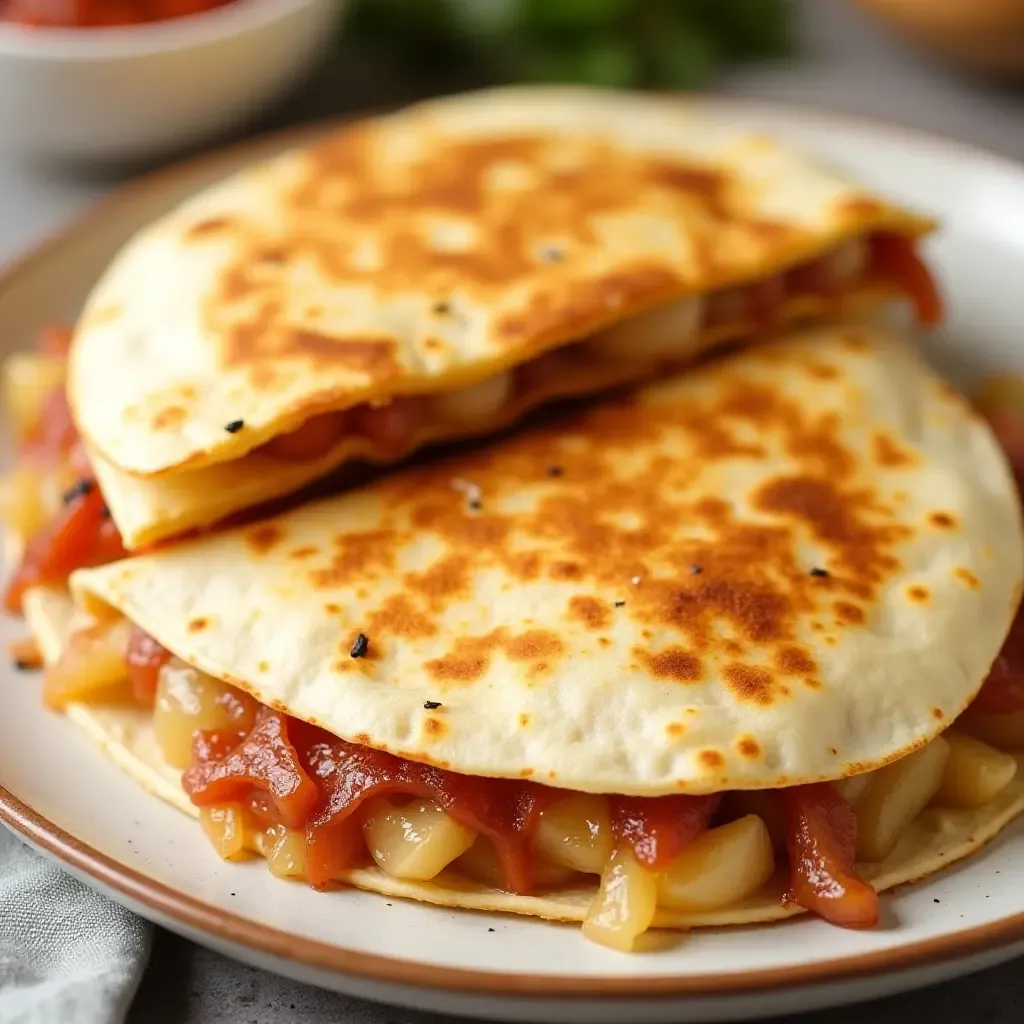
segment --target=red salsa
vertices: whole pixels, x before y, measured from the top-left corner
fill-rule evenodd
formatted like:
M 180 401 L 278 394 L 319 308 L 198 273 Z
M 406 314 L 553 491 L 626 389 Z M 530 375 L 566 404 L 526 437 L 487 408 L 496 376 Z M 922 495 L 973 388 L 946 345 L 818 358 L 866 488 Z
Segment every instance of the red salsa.
M 15 22 L 29 27 L 94 28 L 128 26 L 174 19 L 201 13 L 228 4 L 234 0 L 0 0 L 0 19 Z

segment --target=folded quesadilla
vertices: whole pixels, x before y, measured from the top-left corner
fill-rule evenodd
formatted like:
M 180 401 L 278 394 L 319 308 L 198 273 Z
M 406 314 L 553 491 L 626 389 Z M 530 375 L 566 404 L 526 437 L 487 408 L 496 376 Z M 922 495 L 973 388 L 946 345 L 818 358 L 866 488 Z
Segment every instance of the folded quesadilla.
M 199 818 L 218 852 L 229 860 L 261 854 L 275 873 L 326 888 L 342 883 L 431 903 L 581 921 L 589 938 L 626 950 L 649 928 L 761 922 L 808 910 L 844 926 L 869 927 L 878 919 L 877 890 L 921 877 L 976 849 L 1024 809 L 1018 758 L 1000 748 L 1024 748 L 1024 701 L 1017 702 L 1024 629 L 1015 625 L 1024 561 L 1020 504 L 1008 463 L 987 424 L 902 341 L 870 327 L 815 329 L 703 363 L 692 372 L 468 453 L 461 453 L 263 521 L 73 574 L 68 595 L 36 587 L 25 597 L 29 621 L 54 664 L 44 682 L 47 702 L 65 710 L 146 786 Z
M 77 510 L 75 536 L 105 557 L 116 542 L 132 550 L 211 524 L 302 487 L 353 460 L 390 463 L 423 444 L 491 432 L 548 399 L 590 393 L 641 378 L 758 329 L 908 298 L 925 324 L 940 318 L 940 302 L 915 245 L 932 226 L 771 138 L 718 122 L 682 100 L 564 88 L 513 88 L 449 98 L 351 124 L 316 144 L 243 171 L 190 200 L 144 230 L 117 256 L 92 293 L 73 334 L 67 388 L 70 410 L 49 412 L 69 429 L 47 435 L 59 453 L 82 439 L 78 474 L 103 492 Z M 33 566 L 61 542 L 69 510 L 51 525 Z M 40 577 L 56 579 L 52 557 Z

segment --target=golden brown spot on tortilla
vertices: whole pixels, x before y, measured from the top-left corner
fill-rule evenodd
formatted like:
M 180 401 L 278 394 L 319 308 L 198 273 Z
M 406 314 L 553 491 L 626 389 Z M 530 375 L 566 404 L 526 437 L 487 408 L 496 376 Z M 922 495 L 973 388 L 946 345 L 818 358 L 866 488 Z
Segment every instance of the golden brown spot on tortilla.
M 588 628 L 593 630 L 604 629 L 609 625 L 611 618 L 611 609 L 607 602 L 591 596 L 577 595 L 570 599 L 569 606 L 569 616 L 583 623 Z
M 832 380 L 838 378 L 840 374 L 839 370 L 835 367 L 827 363 L 813 361 L 809 361 L 805 367 L 809 375 L 821 380 Z
M 762 755 L 760 746 L 755 738 L 751 736 L 743 736 L 737 742 L 737 749 L 741 756 L 748 759 L 755 759 Z
M 527 679 L 534 680 L 547 673 L 551 667 L 547 661 L 537 661 L 532 663 L 527 671 Z
M 853 352 L 862 353 L 866 352 L 870 350 L 870 343 L 862 336 L 852 331 L 848 331 L 842 335 L 841 342 L 846 349 Z
M 448 730 L 448 725 L 441 719 L 436 717 L 428 716 L 424 719 L 423 730 L 428 738 L 439 738 L 445 734 Z
M 858 605 L 845 601 L 838 601 L 834 603 L 833 608 L 837 616 L 841 623 L 851 625 L 862 625 L 865 621 L 865 613 Z
M 566 561 L 560 561 L 554 563 L 551 567 L 550 574 L 551 578 L 557 580 L 565 580 L 569 581 L 582 579 L 583 573 L 580 565 L 574 562 Z
M 962 567 L 957 567 L 953 569 L 953 576 L 969 588 L 969 589 L 976 590 L 980 589 L 980 581 L 976 575 L 966 568 Z
M 186 229 L 186 240 L 194 240 L 221 233 L 233 226 L 235 222 L 226 217 L 211 217 L 192 224 Z
M 349 584 L 355 579 L 373 577 L 390 571 L 394 568 L 396 548 L 402 538 L 392 529 L 379 529 L 336 535 L 334 543 L 334 552 L 329 567 L 310 571 L 309 580 L 314 588 L 329 588 Z
M 187 410 L 180 406 L 167 406 L 157 412 L 153 417 L 151 423 L 152 428 L 156 431 L 163 430 L 175 427 L 182 423 L 187 418 Z
M 258 670 L 265 673 L 265 672 L 269 671 L 270 667 L 268 660 L 260 660 L 258 664 Z
M 257 555 L 266 554 L 283 541 L 285 536 L 285 532 L 282 527 L 274 523 L 267 523 L 258 526 L 246 533 L 245 538 L 246 545 Z
M 341 606 L 333 602 L 329 602 L 324 605 L 324 611 L 329 615 L 335 615 L 340 614 L 343 610 Z
M 613 642 L 610 637 L 604 636 L 600 636 L 597 641 L 599 646 L 606 649 L 613 646 Z
M 779 671 L 787 675 L 796 675 L 817 672 L 817 666 L 812 657 L 803 649 L 791 646 L 782 648 L 776 653 L 775 664 Z
M 932 708 L 931 715 L 937 720 L 943 720 L 945 716 L 943 711 L 939 708 L 935 707 L 936 708 Z
M 915 456 L 911 453 L 902 449 L 889 434 L 881 432 L 875 432 L 872 439 L 872 448 L 875 461 L 880 465 L 887 468 L 903 467 L 914 464 L 916 460 Z
M 354 744 L 368 746 L 372 740 L 368 733 L 356 733 L 353 739 Z
M 523 728 L 527 727 L 530 722 L 530 716 L 524 712 L 519 715 L 519 726 Z
M 907 594 L 910 600 L 915 603 L 927 603 L 930 597 L 930 591 L 925 587 L 921 585 L 913 585 L 908 588 Z
M 315 556 L 319 553 L 319 549 L 311 545 L 297 547 L 290 552 L 289 557 L 295 560 L 301 560 Z
M 535 774 L 535 770 L 532 768 L 522 768 L 519 773 L 520 777 L 528 778 Z
M 505 654 L 512 660 L 528 660 L 537 658 L 548 657 L 561 653 L 563 649 L 562 641 L 555 633 L 542 630 L 530 630 L 516 637 L 511 638 L 504 643 Z
M 542 630 L 529 630 L 517 636 L 511 634 L 503 627 L 481 636 L 462 636 L 457 638 L 451 650 L 442 657 L 427 662 L 425 668 L 437 681 L 472 682 L 479 678 L 487 671 L 494 653 L 501 649 L 511 661 L 535 661 L 527 673 L 531 678 L 550 669 L 548 662 L 539 659 L 547 659 L 562 653 L 563 645 L 557 634 Z
M 724 667 L 722 674 L 726 685 L 737 700 L 769 707 L 775 703 L 777 695 L 782 693 L 784 688 L 777 683 L 772 674 L 763 668 L 735 663 Z
M 676 681 L 689 683 L 701 681 L 702 675 L 702 665 L 700 659 L 690 651 L 677 647 L 673 647 L 654 653 L 638 648 L 634 648 L 634 655 L 640 659 L 655 677 L 672 679 Z
M 956 518 L 952 514 L 942 511 L 935 511 L 930 513 L 928 518 L 931 525 L 938 529 L 949 530 L 955 529 L 957 524 Z
M 393 636 L 411 640 L 424 638 L 436 635 L 437 627 L 435 620 L 422 612 L 407 595 L 400 593 L 391 595 L 384 600 L 379 607 L 366 616 L 367 627 L 366 632 L 373 642 L 374 638 Z
M 407 587 L 425 597 L 429 606 L 436 611 L 440 611 L 455 598 L 469 596 L 471 579 L 469 558 L 461 555 L 448 555 L 441 558 L 423 572 L 406 574 L 404 581 Z
M 667 735 L 673 738 L 679 738 L 685 733 L 686 727 L 683 723 L 675 722 L 669 722 L 666 727 L 666 731 Z
M 712 749 L 707 749 L 699 751 L 698 758 L 703 766 L 712 769 L 716 769 L 721 767 L 725 764 L 725 759 L 719 751 Z
M 205 630 L 210 624 L 209 619 L 205 617 L 197 617 L 189 621 L 187 625 L 188 632 L 195 633 Z

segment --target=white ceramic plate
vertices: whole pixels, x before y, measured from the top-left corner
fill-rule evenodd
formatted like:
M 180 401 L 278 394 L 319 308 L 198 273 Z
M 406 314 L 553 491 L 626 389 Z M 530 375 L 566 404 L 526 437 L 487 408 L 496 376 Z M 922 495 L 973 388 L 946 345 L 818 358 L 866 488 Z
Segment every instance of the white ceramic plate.
M 0 818 L 95 887 L 175 931 L 242 959 L 293 977 L 354 994 L 434 1010 L 514 1020 L 644 1021 L 723 1020 L 783 1013 L 870 998 L 956 976 L 1024 953 L 1024 822 L 1011 829 L 973 860 L 884 899 L 884 925 L 871 933 L 850 932 L 808 919 L 762 927 L 697 933 L 658 953 L 626 956 L 587 943 L 576 927 L 427 907 L 351 891 L 323 895 L 273 878 L 261 863 L 227 865 L 218 860 L 195 823 L 143 793 L 65 721 L 41 709 L 38 678 L 4 670 L 0 686 Z M 942 216 L 946 229 L 929 249 L 951 302 L 951 324 L 931 345 L 937 363 L 962 385 L 986 369 L 1024 368 L 1024 169 L 989 154 L 907 131 L 783 109 L 706 100 L 718 117 L 777 132 L 895 197 Z M 2 346 L 28 345 L 43 321 L 73 316 L 88 287 L 117 245 L 135 228 L 196 187 L 263 153 L 303 138 L 301 133 L 242 146 L 156 175 L 124 190 L 7 273 L 0 283 Z M 0 624 L 0 640 L 18 632 L 17 623 Z

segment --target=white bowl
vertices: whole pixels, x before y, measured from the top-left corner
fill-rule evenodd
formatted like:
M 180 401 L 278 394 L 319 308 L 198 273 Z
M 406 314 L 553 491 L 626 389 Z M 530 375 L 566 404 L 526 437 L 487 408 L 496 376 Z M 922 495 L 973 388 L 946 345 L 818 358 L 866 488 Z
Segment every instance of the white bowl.
M 134 160 L 153 156 L 197 142 L 246 119 L 311 71 L 330 41 L 342 0 L 240 0 L 205 13 L 146 25 L 104 29 L 35 29 L 0 22 L 0 146 L 31 158 L 95 161 Z

